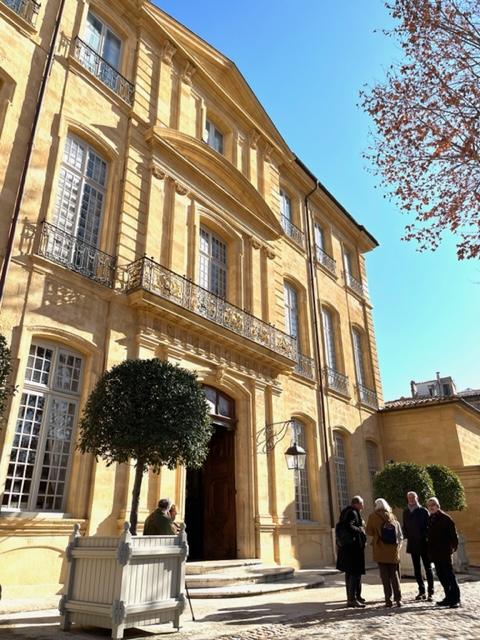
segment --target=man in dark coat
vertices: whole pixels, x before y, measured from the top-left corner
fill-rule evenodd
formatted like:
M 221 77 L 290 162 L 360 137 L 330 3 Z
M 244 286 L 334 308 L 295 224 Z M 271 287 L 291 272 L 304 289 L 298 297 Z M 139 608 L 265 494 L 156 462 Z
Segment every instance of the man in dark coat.
M 344 508 L 341 513 L 339 521 L 336 526 L 337 560 L 336 566 L 338 570 L 345 572 L 345 579 L 348 607 L 365 607 L 365 601 L 361 596 L 361 576 L 365 574 L 365 551 L 366 537 L 364 525 L 360 512 L 363 508 L 363 500 L 360 496 L 356 496 L 351 500 L 351 505 Z
M 440 509 L 440 504 L 437 498 L 433 497 L 427 501 L 427 507 L 430 514 L 427 532 L 427 545 L 429 558 L 434 563 L 437 576 L 443 587 L 445 594 L 445 599 L 436 603 L 436 605 L 444 607 L 457 608 L 460 603 L 460 590 L 453 570 L 452 561 L 452 553 L 458 548 L 458 538 L 454 522 L 447 514 Z
M 168 499 L 161 499 L 158 504 L 158 508 L 147 517 L 144 524 L 143 535 L 175 535 L 177 531 L 172 522 L 169 512 L 172 505 L 171 501 Z
M 427 530 L 429 519 L 429 514 L 427 509 L 419 504 L 417 495 L 414 491 L 407 492 L 407 506 L 403 512 L 403 531 L 404 537 L 408 539 L 407 548 L 407 553 L 411 554 L 415 577 L 419 590 L 415 600 L 426 600 L 425 585 L 422 574 L 421 561 L 424 567 L 428 586 L 428 600 L 431 601 L 434 591 L 434 582 L 430 559 L 428 558 L 427 547 Z

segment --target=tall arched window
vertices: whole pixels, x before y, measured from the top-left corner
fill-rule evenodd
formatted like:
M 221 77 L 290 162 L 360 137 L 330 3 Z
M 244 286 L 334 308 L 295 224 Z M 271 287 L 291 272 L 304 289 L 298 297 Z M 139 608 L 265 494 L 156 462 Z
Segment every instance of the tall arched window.
M 353 347 L 355 366 L 357 381 L 359 385 L 366 387 L 367 385 L 365 365 L 365 357 L 363 345 L 363 338 L 362 334 L 358 328 L 352 327 L 352 333 Z
M 200 286 L 214 294 L 225 299 L 227 291 L 226 289 L 227 283 L 227 248 L 225 243 L 215 234 L 206 228 L 201 226 L 200 231 L 200 255 L 199 272 Z
M 328 308 L 322 307 L 321 313 L 322 317 L 323 330 L 326 365 L 331 369 L 338 372 L 339 366 L 336 345 L 336 341 L 334 319 L 332 311 Z
M 35 510 L 62 511 L 64 507 L 65 493 L 78 410 L 82 371 L 82 358 L 74 352 L 59 345 L 36 342 L 31 345 L 7 474 L 2 505 L 8 509 L 31 511 Z
M 298 344 L 298 297 L 295 288 L 289 283 L 285 282 L 284 285 L 285 318 L 285 332 L 296 338 Z
M 294 471 L 295 492 L 296 516 L 297 520 L 311 520 L 311 510 L 307 468 L 303 469 L 298 469 Z M 298 445 L 307 450 L 305 432 L 305 425 L 295 418 L 292 422 L 292 428 L 294 440 Z M 308 454 L 307 456 L 307 466 L 308 464 Z
M 334 458 L 336 478 L 338 506 L 340 511 L 349 504 L 348 478 L 347 469 L 347 465 L 345 453 L 345 445 L 344 436 L 338 432 L 334 432 Z

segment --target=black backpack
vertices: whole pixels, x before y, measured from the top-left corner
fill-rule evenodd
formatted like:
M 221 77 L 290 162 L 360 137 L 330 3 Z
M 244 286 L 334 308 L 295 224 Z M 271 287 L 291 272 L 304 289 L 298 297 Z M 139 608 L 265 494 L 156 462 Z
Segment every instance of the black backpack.
M 391 545 L 393 544 L 397 544 L 397 530 L 394 522 L 384 522 L 381 527 L 380 534 L 380 538 L 383 543 Z

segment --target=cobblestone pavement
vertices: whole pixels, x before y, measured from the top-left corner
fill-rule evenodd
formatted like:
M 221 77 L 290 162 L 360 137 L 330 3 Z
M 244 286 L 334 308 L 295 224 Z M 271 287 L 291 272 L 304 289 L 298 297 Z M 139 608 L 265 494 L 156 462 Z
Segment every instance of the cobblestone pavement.
M 369 603 L 366 609 L 346 609 L 344 601 L 344 589 L 342 576 L 331 576 L 324 587 L 304 591 L 273 594 L 251 598 L 234 598 L 226 600 L 193 600 L 197 622 L 192 622 L 187 609 L 184 616 L 184 627 L 178 633 L 169 625 L 127 630 L 125 640 L 262 640 L 266 639 L 311 640 L 339 639 L 344 640 L 456 640 L 480 640 L 480 580 L 469 578 L 461 580 L 462 607 L 455 610 L 435 608 L 435 603 L 415 602 L 416 585 L 411 581 L 403 581 L 402 588 L 404 603 L 401 608 L 385 609 L 377 571 L 370 571 L 366 578 L 363 594 Z M 58 628 L 58 618 L 55 611 L 31 613 L 29 618 L 0 616 L 0 639 L 21 640 L 105 640 L 110 637 L 109 631 L 96 629 L 63 633 Z

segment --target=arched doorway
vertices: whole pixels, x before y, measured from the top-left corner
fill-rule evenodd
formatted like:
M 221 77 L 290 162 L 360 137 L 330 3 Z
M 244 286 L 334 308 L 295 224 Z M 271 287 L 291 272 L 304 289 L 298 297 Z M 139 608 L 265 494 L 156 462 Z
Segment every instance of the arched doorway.
M 236 558 L 237 551 L 236 547 L 235 470 L 235 403 L 231 398 L 211 386 L 203 386 L 211 411 L 211 416 L 215 429 L 211 440 L 209 453 L 202 469 L 188 469 L 186 476 L 186 493 L 185 516 L 190 552 L 190 560 L 215 560 Z

